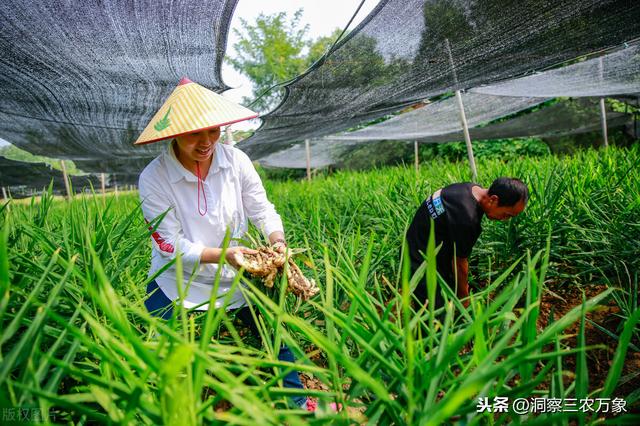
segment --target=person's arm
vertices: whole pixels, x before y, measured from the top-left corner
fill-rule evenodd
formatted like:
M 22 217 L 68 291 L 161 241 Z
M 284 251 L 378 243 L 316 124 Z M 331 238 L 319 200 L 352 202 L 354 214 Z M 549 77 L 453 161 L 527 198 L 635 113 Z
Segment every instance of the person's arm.
M 139 190 L 143 214 L 147 222 L 153 222 L 156 228 L 150 227 L 152 240 L 155 247 L 162 256 L 172 260 L 179 250 L 181 254 L 183 264 L 191 267 L 197 263 L 219 263 L 222 252 L 222 248 L 207 247 L 202 244 L 191 241 L 184 236 L 181 223 L 178 219 L 168 196 L 154 183 L 154 179 L 147 178 L 142 176 L 139 183 Z M 229 247 L 226 252 L 226 261 L 234 267 L 239 268 L 237 257 L 243 253 L 255 253 L 255 251 L 244 247 Z M 160 222 L 155 224 L 154 220 L 164 214 L 164 216 Z
M 150 225 L 152 243 L 162 257 L 173 259 L 180 251 L 183 263 L 191 266 L 199 261 L 206 246 L 191 241 L 184 237 L 181 224 L 176 215 L 172 201 L 162 188 L 162 181 L 158 176 L 144 174 L 140 176 L 139 187 L 139 192 L 141 200 L 141 208 L 145 219 Z M 157 222 L 162 215 L 164 216 Z
M 286 241 L 282 221 L 273 204 L 268 200 L 265 189 L 259 176 L 249 158 L 243 152 L 238 153 L 241 171 L 242 197 L 245 214 L 254 225 L 263 232 L 268 239 L 271 245 L 275 245 L 279 251 L 283 251 L 286 246 Z
M 457 277 L 457 284 L 456 293 L 459 299 L 463 299 L 469 296 L 468 273 L 468 258 L 463 258 L 455 257 L 453 261 L 456 275 Z
M 456 294 L 459 299 L 464 299 L 469 296 L 468 273 L 468 262 L 467 258 L 454 257 L 452 261 L 454 269 L 457 279 L 457 283 Z M 469 300 L 464 300 L 462 303 L 465 308 L 468 308 L 469 304 Z
M 240 270 L 240 264 L 243 254 L 254 254 L 258 251 L 245 247 L 237 246 L 239 247 L 228 247 L 225 253 L 225 261 L 235 268 Z M 222 248 L 217 248 L 205 247 L 200 258 L 201 263 L 219 263 L 222 253 Z
M 458 221 L 457 226 L 450 228 L 451 236 L 454 243 L 454 256 L 452 260 L 453 271 L 456 275 L 457 281 L 456 295 L 461 299 L 465 298 L 469 296 L 468 274 L 468 258 L 471 254 L 472 249 L 476 239 L 470 238 L 472 230 L 469 226 Z M 464 301 L 463 304 L 467 308 L 470 302 Z

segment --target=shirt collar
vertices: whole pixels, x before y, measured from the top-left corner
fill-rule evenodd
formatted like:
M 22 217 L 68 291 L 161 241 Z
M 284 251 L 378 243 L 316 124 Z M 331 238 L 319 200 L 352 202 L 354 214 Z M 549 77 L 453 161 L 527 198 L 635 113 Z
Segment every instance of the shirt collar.
M 175 154 L 172 141 L 169 145 L 165 155 L 167 159 L 169 177 L 172 184 L 183 178 L 189 182 L 197 182 L 197 177 L 180 163 Z M 224 148 L 220 146 L 220 142 L 217 141 L 214 152 L 211 167 L 207 176 L 209 176 L 218 172 L 222 169 L 231 167 L 231 164 L 228 159 Z
M 215 146 L 214 156 L 209 174 L 216 173 L 222 169 L 229 168 L 232 166 L 228 158 L 228 154 L 225 146 L 223 146 L 221 142 L 217 142 Z

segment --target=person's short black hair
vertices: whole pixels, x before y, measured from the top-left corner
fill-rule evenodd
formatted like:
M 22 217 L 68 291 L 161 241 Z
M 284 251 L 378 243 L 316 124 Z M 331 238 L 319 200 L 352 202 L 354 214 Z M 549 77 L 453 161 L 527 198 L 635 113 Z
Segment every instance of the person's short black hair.
M 529 195 L 527 186 L 520 179 L 507 177 L 499 177 L 493 181 L 489 189 L 489 195 L 497 195 L 499 200 L 498 206 L 512 206 L 516 204 L 522 199 L 526 205 Z

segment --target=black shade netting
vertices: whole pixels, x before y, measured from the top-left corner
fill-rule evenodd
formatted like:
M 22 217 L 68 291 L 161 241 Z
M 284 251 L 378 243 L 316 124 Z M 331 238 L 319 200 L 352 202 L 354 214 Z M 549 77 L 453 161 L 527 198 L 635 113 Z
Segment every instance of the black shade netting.
M 499 139 L 523 137 L 552 137 L 584 133 L 594 131 L 598 131 L 602 128 L 601 123 L 601 111 L 598 99 L 580 98 L 579 99 L 565 100 L 533 112 L 482 127 L 470 128 L 470 135 L 473 140 Z M 607 127 L 611 129 L 621 127 L 629 123 L 632 118 L 629 114 L 612 111 L 607 105 L 606 109 Z M 448 134 L 434 136 L 422 139 L 421 142 L 435 142 L 439 143 L 465 140 L 461 131 Z
M 567 97 L 586 97 L 622 95 L 640 92 L 640 45 L 634 44 L 616 52 L 591 59 L 533 75 L 472 89 L 470 91 L 475 93 L 510 96 Z
M 471 141 L 479 140 L 502 139 L 524 137 L 534 137 L 549 138 L 597 131 L 601 130 L 601 120 L 600 105 L 597 99 L 582 98 L 573 100 L 564 100 L 531 112 L 523 112 L 513 117 L 509 117 L 489 124 L 470 128 Z M 381 139 L 351 140 L 335 139 L 328 137 L 310 141 L 311 167 L 317 168 L 335 165 L 348 165 L 345 159 L 351 151 L 366 144 L 377 144 L 385 141 Z M 268 167 L 295 168 L 306 168 L 306 155 L 304 143 L 299 143 L 280 152 L 271 154 L 258 161 Z M 440 143 L 464 141 L 462 130 L 429 136 L 418 139 L 419 143 Z M 628 125 L 632 119 L 631 115 L 613 111 L 607 106 L 607 128 L 612 129 Z M 382 144 L 380 149 L 388 149 Z
M 48 164 L 17 161 L 0 156 L 0 186 L 4 187 L 14 197 L 21 197 L 28 196 L 48 186 L 53 179 L 53 191 L 59 193 L 65 190 L 63 174 L 61 171 L 51 168 Z M 72 188 L 77 191 L 87 187 L 99 185 L 99 178 L 92 175 L 87 175 L 83 176 L 70 176 Z
M 183 75 L 217 92 L 226 89 L 220 75 L 230 21 L 237 0 L 82 1 L 49 0 L 45 1 L 3 0 L 0 4 L 1 29 L 0 34 L 0 137 L 34 154 L 70 159 L 148 157 L 160 152 L 162 146 L 153 144 L 135 148 L 132 144 Z
M 128 185 L 138 185 L 139 176 L 142 171 L 154 158 L 132 158 L 130 159 L 113 159 L 91 160 L 77 160 L 74 162 L 77 168 L 88 173 L 108 173 L 106 185 L 109 187 Z
M 420 139 L 433 135 L 439 135 L 462 130 L 460 115 L 460 109 L 456 97 L 452 96 L 448 98 L 396 116 L 383 122 L 354 131 L 331 136 L 332 140 L 351 140 L 356 141 L 379 140 L 405 140 Z M 472 127 L 489 122 L 544 102 L 545 98 L 516 97 L 498 96 L 469 93 L 461 94 L 468 126 Z
M 139 181 L 139 174 L 117 173 L 113 173 L 108 176 L 107 186 L 112 188 L 118 186 L 123 186 L 130 185 L 137 186 Z
M 296 141 L 333 134 L 423 100 L 457 89 L 463 89 L 521 76 L 553 66 L 605 48 L 612 48 L 640 36 L 640 2 L 624 0 L 571 0 L 560 2 L 537 0 L 512 1 L 499 0 L 383 0 L 372 12 L 320 66 L 286 86 L 286 97 L 278 108 L 265 116 L 263 124 L 253 137 L 240 144 L 240 148 L 256 159 L 280 150 Z

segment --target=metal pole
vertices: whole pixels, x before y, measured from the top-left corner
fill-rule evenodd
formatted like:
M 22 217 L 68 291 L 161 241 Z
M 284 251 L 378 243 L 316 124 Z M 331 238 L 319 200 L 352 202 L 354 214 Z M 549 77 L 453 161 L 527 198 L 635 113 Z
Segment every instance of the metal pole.
M 101 173 L 100 177 L 101 181 L 101 187 L 102 195 L 104 196 L 106 195 L 106 191 L 105 186 L 106 188 L 105 179 L 105 173 Z
M 414 150 L 415 168 L 416 172 L 420 171 L 419 170 L 419 160 L 418 145 L 418 141 L 414 141 Z
M 462 124 L 469 162 L 472 174 L 472 179 L 475 183 L 477 180 L 477 171 L 473 151 L 472 145 L 463 104 L 461 94 L 459 90 L 456 90 L 455 94 L 457 99 L 459 109 L 461 124 Z
M 69 185 L 69 180 L 64 160 L 60 160 L 61 167 L 62 169 L 64 182 L 67 195 L 67 199 L 71 199 L 71 193 Z
M 605 103 L 605 99 L 600 97 L 601 124 L 603 137 L 604 148 L 608 147 L 608 140 L 607 123 Z M 599 59 L 599 68 L 600 78 L 602 82 L 603 76 L 603 59 L 601 56 Z
M 226 138 L 225 144 L 234 146 L 233 145 L 235 144 L 230 126 L 226 126 L 225 130 Z
M 307 180 L 311 182 L 311 161 L 310 148 L 310 144 L 309 139 L 305 140 L 306 160 Z
M 2 190 L 3 199 L 7 200 L 8 198 L 6 189 L 3 185 Z

